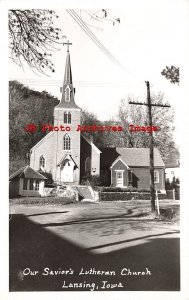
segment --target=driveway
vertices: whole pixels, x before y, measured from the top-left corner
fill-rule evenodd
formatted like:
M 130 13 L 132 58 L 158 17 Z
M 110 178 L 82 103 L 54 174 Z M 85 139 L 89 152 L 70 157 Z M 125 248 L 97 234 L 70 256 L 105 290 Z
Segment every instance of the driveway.
M 161 222 L 150 218 L 148 214 L 150 207 L 149 201 L 125 202 L 91 203 L 82 203 L 75 205 L 37 207 L 15 206 L 10 207 L 10 290 L 19 291 L 52 290 L 56 291 L 81 290 L 130 290 L 153 291 L 157 290 L 168 291 L 180 290 L 179 230 L 178 225 L 167 222 Z M 165 202 L 160 202 L 160 207 L 178 205 L 178 202 Z

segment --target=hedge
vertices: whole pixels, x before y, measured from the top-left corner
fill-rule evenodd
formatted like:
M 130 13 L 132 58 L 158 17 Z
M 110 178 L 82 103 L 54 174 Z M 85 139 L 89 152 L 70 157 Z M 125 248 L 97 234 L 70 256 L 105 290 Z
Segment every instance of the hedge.
M 133 200 L 150 200 L 150 193 L 144 192 L 101 192 L 100 191 L 99 196 L 100 201 L 116 201 Z M 158 194 L 158 199 L 162 200 L 167 198 L 166 194 Z
M 59 197 L 21 197 L 17 198 L 13 198 L 9 199 L 10 206 L 11 205 L 23 205 L 30 206 L 35 205 L 39 206 L 48 205 L 63 205 L 72 203 L 76 203 L 76 200 L 74 199 Z

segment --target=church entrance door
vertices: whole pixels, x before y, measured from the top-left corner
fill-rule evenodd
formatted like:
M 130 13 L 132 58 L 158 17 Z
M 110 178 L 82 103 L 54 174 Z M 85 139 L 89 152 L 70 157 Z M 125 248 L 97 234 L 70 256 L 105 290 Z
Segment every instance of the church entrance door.
M 70 183 L 74 181 L 74 166 L 73 161 L 69 160 L 67 160 L 61 168 L 61 182 L 63 182 Z

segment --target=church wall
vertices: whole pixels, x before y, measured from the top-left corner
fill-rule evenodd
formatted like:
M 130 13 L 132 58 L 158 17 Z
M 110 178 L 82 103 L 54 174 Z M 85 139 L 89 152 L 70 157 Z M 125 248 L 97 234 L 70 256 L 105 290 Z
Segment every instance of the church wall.
M 59 120 L 54 120 L 56 121 L 55 126 L 59 126 L 61 125 L 70 127 L 70 131 L 60 131 L 60 130 L 56 132 L 57 144 L 57 153 L 56 162 L 57 160 L 56 166 L 66 154 L 70 154 L 78 167 L 75 172 L 75 181 L 78 182 L 80 181 L 80 171 L 79 173 L 80 167 L 80 131 L 76 131 L 78 123 L 79 125 L 80 123 L 80 118 L 81 112 L 78 110 L 67 110 L 63 109 L 65 110 L 60 110 L 59 116 L 63 115 L 64 111 L 70 111 L 71 113 L 71 124 L 64 124 L 63 119 L 58 121 Z M 69 150 L 64 150 L 64 143 L 63 141 L 65 134 L 68 134 L 71 140 L 71 149 Z M 57 171 L 57 180 L 60 175 L 60 171 Z
M 91 167 L 91 174 L 94 175 L 98 175 L 99 177 L 100 173 L 100 152 L 96 152 L 98 151 L 92 147 L 92 152 Z
M 81 180 L 82 178 L 85 174 L 85 161 L 87 157 L 90 157 L 91 158 L 92 151 L 91 150 L 91 146 L 81 135 L 81 147 L 80 162 L 80 166 Z
M 43 154 L 43 156 L 45 160 L 45 168 L 46 172 L 51 172 L 54 180 L 56 171 L 55 167 L 56 165 L 56 132 L 53 132 L 49 137 L 43 140 L 42 140 L 41 144 L 37 145 L 32 151 L 30 158 L 30 167 L 37 171 L 40 169 L 39 160 L 40 162 L 40 158 Z

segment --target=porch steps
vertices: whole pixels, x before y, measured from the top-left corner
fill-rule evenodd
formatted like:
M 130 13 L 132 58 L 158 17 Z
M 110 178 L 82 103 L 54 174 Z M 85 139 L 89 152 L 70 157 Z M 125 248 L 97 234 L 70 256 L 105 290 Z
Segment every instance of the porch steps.
M 85 200 L 89 199 L 90 200 L 94 200 L 94 198 L 90 190 L 90 187 L 88 186 L 76 186 L 76 188 L 80 197 L 83 198 L 80 200 L 84 200 L 85 198 Z

